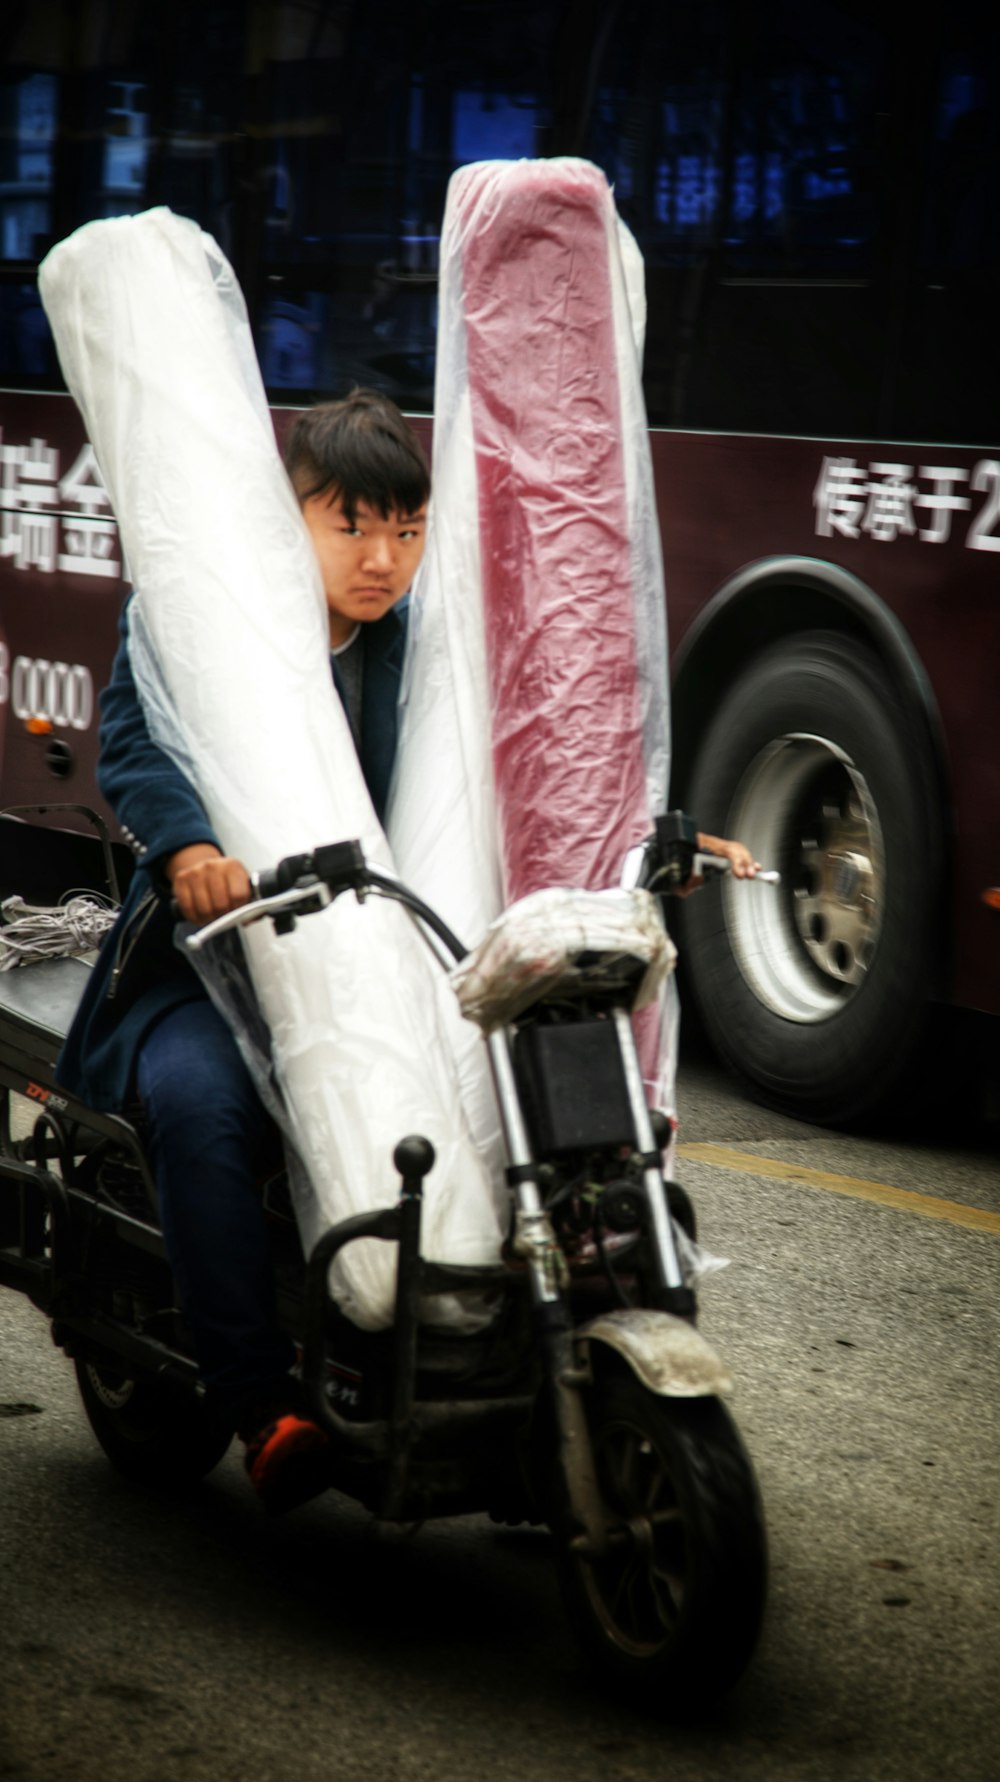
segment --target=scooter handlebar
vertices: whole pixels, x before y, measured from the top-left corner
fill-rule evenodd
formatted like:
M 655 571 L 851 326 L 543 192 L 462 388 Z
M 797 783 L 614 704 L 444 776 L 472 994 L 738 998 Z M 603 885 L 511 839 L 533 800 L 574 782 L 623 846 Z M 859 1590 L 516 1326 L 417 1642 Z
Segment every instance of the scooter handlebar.
M 706 877 L 713 873 L 722 875 L 731 871 L 731 862 L 727 857 L 709 852 L 697 852 L 694 857 L 692 875 Z M 769 884 L 779 884 L 781 877 L 780 872 L 773 870 L 759 870 L 753 874 L 753 882 Z
M 188 935 L 186 945 L 195 952 L 226 931 L 270 916 L 279 934 L 292 931 L 297 916 L 320 911 L 345 891 L 354 891 L 360 901 L 369 892 L 404 904 L 423 926 L 435 934 L 453 961 L 464 959 L 467 949 L 438 915 L 391 872 L 366 861 L 360 841 L 352 840 L 323 845 L 311 853 L 287 856 L 275 866 L 251 874 L 251 901 Z
M 698 849 L 696 825 L 686 813 L 675 809 L 657 817 L 654 831 L 627 855 L 621 882 L 624 886 L 642 888 L 661 896 L 681 892 L 696 878 L 728 873 L 732 868 L 728 857 Z M 781 880 L 777 871 L 758 871 L 753 876 L 754 882 L 777 884 Z
M 281 933 L 293 928 L 296 915 L 320 910 L 344 892 L 353 891 L 360 897 L 372 891 L 404 903 L 442 942 L 453 959 L 462 960 L 467 950 L 440 917 L 391 873 L 368 863 L 359 840 L 346 840 L 320 846 L 312 852 L 286 856 L 274 866 L 251 874 L 251 903 L 214 920 L 187 937 L 187 946 L 194 952 L 224 932 L 268 915 Z M 655 832 L 629 856 L 623 881 L 662 894 L 682 889 L 694 875 L 729 871 L 730 863 L 726 857 L 698 851 L 694 824 L 683 812 L 671 812 L 658 819 Z M 765 883 L 778 883 L 779 873 L 758 872 L 754 877 Z
M 371 870 L 365 860 L 360 842 L 355 840 L 323 845 L 310 853 L 287 856 L 271 868 L 263 869 L 252 877 L 254 899 L 265 899 L 313 880 L 326 885 L 334 895 L 348 889 L 365 889 L 371 882 Z

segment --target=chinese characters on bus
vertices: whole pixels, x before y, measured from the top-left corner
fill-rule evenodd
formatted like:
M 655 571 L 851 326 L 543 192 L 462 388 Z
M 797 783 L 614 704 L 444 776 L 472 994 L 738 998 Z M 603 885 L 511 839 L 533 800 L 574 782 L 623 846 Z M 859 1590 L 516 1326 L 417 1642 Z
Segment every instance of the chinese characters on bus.
M 817 537 L 860 539 L 863 535 L 888 544 L 906 536 L 931 544 L 946 544 L 959 526 L 959 516 L 972 513 L 975 495 L 984 495 L 970 522 L 961 522 L 965 545 L 972 549 L 1000 552 L 1000 536 L 994 530 L 1000 517 L 1000 462 L 982 459 L 971 472 L 959 466 L 939 464 L 915 467 L 904 463 L 879 461 L 864 465 L 847 456 L 825 456 L 813 495 Z
M 859 539 L 864 536 L 886 544 L 908 536 L 929 544 L 947 544 L 965 514 L 973 515 L 965 528 L 964 544 L 975 550 L 1000 551 L 1000 461 L 983 459 L 972 470 L 945 464 L 914 466 L 900 462 L 876 461 L 863 465 L 852 457 L 826 455 L 813 492 L 817 537 Z M 27 445 L 4 443 L 0 432 L 0 560 L 11 559 L 14 568 L 115 579 L 128 573 L 116 554 L 117 529 L 91 444 L 85 443 L 67 471 L 60 477 L 59 450 L 36 437 Z M 985 497 L 972 514 L 976 494 Z
M 117 527 L 110 513 L 110 500 L 102 482 L 92 446 L 87 442 L 61 477 L 59 450 L 36 437 L 27 445 L 4 443 L 0 434 L 0 559 L 12 559 L 14 568 L 118 579 L 124 568 L 116 554 Z

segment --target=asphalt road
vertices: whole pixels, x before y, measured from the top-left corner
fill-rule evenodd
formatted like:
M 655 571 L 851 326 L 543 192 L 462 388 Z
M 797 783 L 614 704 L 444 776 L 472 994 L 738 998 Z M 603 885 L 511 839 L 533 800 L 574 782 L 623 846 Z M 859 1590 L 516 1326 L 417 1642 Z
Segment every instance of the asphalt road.
M 0 1777 L 27 1782 L 290 1782 L 294 1779 L 594 1782 L 711 1782 L 715 1777 L 983 1782 L 996 1776 L 1000 1658 L 998 1543 L 1000 1174 L 988 1131 L 963 1142 L 958 1126 L 921 1145 L 899 1136 L 842 1137 L 756 1109 L 697 1055 L 681 1071 L 684 1154 L 678 1173 L 696 1199 L 704 1243 L 731 1263 L 704 1286 L 701 1325 L 736 1373 L 733 1409 L 760 1474 L 771 1542 L 771 1601 L 762 1642 L 747 1676 L 711 1722 L 675 1729 L 609 1702 L 580 1667 L 555 1589 L 543 1532 L 500 1531 L 481 1519 L 427 1526 L 414 1541 L 378 1542 L 360 1512 L 330 1496 L 272 1524 L 260 1517 L 233 1450 L 204 1486 L 180 1502 L 145 1496 L 116 1479 L 95 1444 L 77 1402 L 71 1367 L 50 1345 L 44 1320 L 13 1294 L 0 1295 Z

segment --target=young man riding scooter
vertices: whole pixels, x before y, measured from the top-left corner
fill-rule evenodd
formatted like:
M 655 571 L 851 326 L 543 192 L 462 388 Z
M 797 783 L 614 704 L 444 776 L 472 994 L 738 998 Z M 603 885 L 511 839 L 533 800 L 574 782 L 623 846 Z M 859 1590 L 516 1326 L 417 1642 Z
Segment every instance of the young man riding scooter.
M 224 854 L 192 785 L 150 736 L 130 665 L 128 604 L 111 680 L 101 699 L 99 783 L 137 855 L 137 868 L 124 908 L 106 941 L 59 1061 L 60 1081 L 97 1109 L 121 1110 L 139 1096 L 159 1193 L 164 1238 L 207 1388 L 246 1444 L 246 1469 L 265 1501 L 303 1494 L 327 1437 L 299 1411 L 292 1344 L 277 1328 L 270 1245 L 259 1193 L 263 1163 L 281 1149 L 228 1027 L 173 940 L 172 898 L 184 919 L 199 924 L 248 902 L 251 881 L 243 863 Z M 357 391 L 342 402 L 321 405 L 297 418 L 288 437 L 284 459 L 317 557 L 329 615 L 331 666 L 376 812 L 383 815 L 395 755 L 398 696 L 406 632 L 405 597 L 422 557 L 430 473 L 416 437 L 394 404 L 371 392 Z
M 277 1327 L 270 1245 L 258 1188 L 268 1159 L 281 1158 L 276 1129 L 262 1106 L 230 1030 L 173 939 L 172 898 L 184 919 L 201 924 L 249 901 L 250 879 L 243 863 L 224 854 L 192 785 L 151 738 L 131 670 L 127 604 L 111 681 L 103 694 L 98 781 L 137 854 L 137 869 L 122 913 L 107 939 L 59 1060 L 59 1078 L 71 1092 L 97 1109 L 120 1111 L 139 1099 L 159 1193 L 164 1237 L 206 1387 L 245 1443 L 247 1472 L 270 1508 L 288 1507 L 321 1486 L 326 1435 L 301 1409 L 290 1342 Z M 404 600 L 422 557 L 430 476 L 419 442 L 395 405 L 372 392 L 356 391 L 342 402 L 321 405 L 295 420 L 284 457 L 317 556 L 329 614 L 331 666 L 376 812 L 383 815 L 395 755 L 398 695 L 406 631 Z M 699 835 L 700 846 L 728 855 L 736 876 L 752 874 L 756 866 L 741 845 Z

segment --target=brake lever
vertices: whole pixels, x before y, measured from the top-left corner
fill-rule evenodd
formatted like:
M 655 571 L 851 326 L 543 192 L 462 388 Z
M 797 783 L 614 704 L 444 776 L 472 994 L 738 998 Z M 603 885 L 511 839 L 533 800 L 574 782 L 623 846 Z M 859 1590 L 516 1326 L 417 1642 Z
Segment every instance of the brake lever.
M 697 852 L 694 857 L 692 868 L 692 876 L 706 877 L 712 873 L 724 874 L 731 872 L 731 863 L 728 857 L 709 852 Z M 780 872 L 773 870 L 759 870 L 752 875 L 752 882 L 767 884 L 778 884 L 781 880 Z
M 647 878 L 649 866 L 649 843 L 643 842 L 630 849 L 626 855 L 619 882 L 619 888 L 629 890 L 642 887 L 657 896 L 668 893 L 669 887 L 661 882 L 668 878 L 668 868 L 658 868 Z M 699 851 L 692 856 L 691 878 L 725 874 L 731 871 L 731 863 L 727 857 L 712 853 Z M 775 886 L 781 882 L 781 873 L 775 870 L 757 870 L 752 881 Z
M 321 881 L 317 880 L 311 884 L 294 886 L 287 890 L 271 894 L 265 898 L 253 897 L 250 902 L 213 920 L 208 924 L 193 931 L 185 940 L 185 945 L 193 952 L 199 951 L 212 940 L 231 930 L 269 917 L 277 923 L 297 912 L 308 913 L 302 906 L 309 905 L 309 912 L 328 906 L 334 899 L 334 893 Z M 255 872 L 251 877 L 251 884 L 256 889 L 259 877 Z

